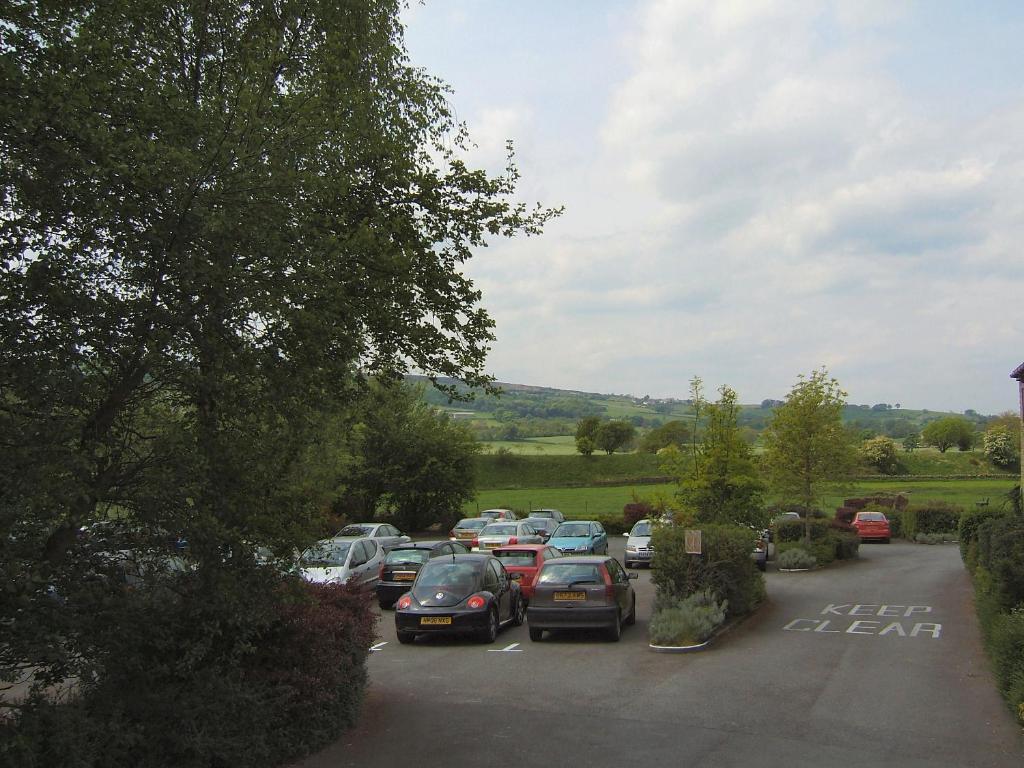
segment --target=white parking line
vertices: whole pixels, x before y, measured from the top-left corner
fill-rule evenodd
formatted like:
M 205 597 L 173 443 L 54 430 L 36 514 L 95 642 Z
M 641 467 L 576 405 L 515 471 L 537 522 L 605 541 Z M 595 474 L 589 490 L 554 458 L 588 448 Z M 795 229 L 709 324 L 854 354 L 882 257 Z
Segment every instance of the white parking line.
M 372 652 L 381 650 L 389 642 L 385 641 L 376 644 L 370 647 L 368 651 Z
M 518 649 L 519 643 L 513 643 L 508 646 L 504 648 L 500 649 L 488 649 L 488 652 L 522 652 L 522 649 Z

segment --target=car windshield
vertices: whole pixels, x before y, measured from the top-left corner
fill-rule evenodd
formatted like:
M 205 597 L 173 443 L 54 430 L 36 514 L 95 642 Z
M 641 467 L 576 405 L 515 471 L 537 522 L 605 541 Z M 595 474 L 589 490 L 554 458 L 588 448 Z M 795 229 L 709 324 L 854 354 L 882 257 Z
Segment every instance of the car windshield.
M 867 521 L 878 522 L 885 521 L 886 517 L 882 513 L 874 512 L 864 512 L 858 513 L 857 518 L 860 521 Z
M 495 550 L 492 554 L 503 562 L 507 566 L 534 566 L 536 557 L 535 553 L 531 551 L 503 550 Z
M 343 528 L 336 536 L 351 536 L 356 537 L 369 535 L 373 529 L 371 526 L 349 525 Z
M 462 519 L 456 526 L 456 528 L 463 529 L 468 529 L 479 530 L 488 524 L 488 520 L 482 519 Z
M 538 579 L 538 584 L 576 584 L 589 583 L 600 584 L 604 582 L 598 565 L 590 563 L 564 563 L 552 562 L 544 566 Z
M 549 519 L 539 518 L 526 518 L 526 523 L 531 525 L 535 530 L 546 530 L 550 529 L 552 525 L 552 521 Z
M 554 532 L 553 537 L 589 537 L 590 533 L 590 525 L 583 523 L 566 523 L 559 526 Z
M 630 536 L 638 537 L 643 536 L 651 536 L 651 523 L 644 521 L 636 523 L 630 533 Z
M 411 548 L 409 549 L 394 549 L 389 552 L 385 560 L 387 564 L 421 564 L 425 562 L 429 559 L 429 551 L 424 549 Z
M 488 525 L 480 531 L 480 536 L 515 536 L 517 532 L 517 527 L 513 524 L 491 524 Z
M 345 564 L 352 542 L 336 542 L 324 542 L 309 548 L 303 552 L 300 558 L 301 565 L 305 567 L 320 567 L 341 566 Z
M 533 517 L 554 518 L 554 512 L 549 510 L 534 510 L 530 512 L 530 516 Z
M 445 558 L 435 558 L 424 565 L 421 569 L 416 584 L 418 590 L 429 591 L 442 587 L 452 592 L 469 591 L 475 589 L 478 579 L 478 572 L 484 563 L 460 562 Z

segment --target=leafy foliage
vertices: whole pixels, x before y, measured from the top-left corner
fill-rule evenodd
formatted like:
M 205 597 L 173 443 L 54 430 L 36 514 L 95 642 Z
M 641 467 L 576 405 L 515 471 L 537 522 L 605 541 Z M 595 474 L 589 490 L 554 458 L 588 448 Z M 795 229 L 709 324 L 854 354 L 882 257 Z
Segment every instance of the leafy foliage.
M 925 444 L 933 446 L 943 453 L 951 447 L 956 446 L 961 450 L 969 450 L 973 443 L 974 435 L 974 429 L 970 421 L 962 417 L 951 416 L 937 419 L 928 423 L 922 431 L 922 439 Z
M 636 429 L 630 422 L 619 420 L 612 420 L 599 424 L 593 435 L 594 446 L 609 455 L 616 451 L 629 445 L 634 440 Z
M 853 466 L 853 452 L 848 433 L 844 430 L 841 417 L 845 395 L 836 380 L 828 377 L 827 371 L 821 368 L 806 378 L 802 376 L 792 389 L 784 405 L 777 408 L 764 435 L 765 449 L 764 463 L 771 486 L 783 500 L 797 502 L 808 508 L 815 506 L 825 488 L 848 476 Z M 805 537 L 810 540 L 809 526 Z
M 778 562 L 778 567 L 782 569 L 806 569 L 813 568 L 817 563 L 817 559 L 811 554 L 804 549 L 799 547 L 794 547 L 783 552 L 779 555 Z
M 1013 468 L 1020 465 L 1020 435 L 1019 424 L 1016 435 L 1010 427 L 1003 424 L 996 424 L 989 427 L 983 435 L 983 451 L 988 459 L 997 466 L 1007 468 Z
M 670 446 L 682 449 L 690 439 L 691 431 L 685 422 L 678 420 L 672 420 L 647 432 L 640 441 L 639 450 L 649 453 L 655 453 Z
M 651 619 L 649 626 L 649 636 L 651 644 L 663 646 L 680 646 L 695 645 L 707 640 L 720 625 L 724 622 L 728 605 L 727 601 L 719 602 L 714 594 L 706 590 L 694 593 L 680 600 L 662 600 Z
M 897 474 L 900 470 L 901 466 L 896 442 L 890 438 L 883 436 L 878 436 L 863 442 L 858 450 L 863 461 L 876 469 L 883 474 L 890 475 Z

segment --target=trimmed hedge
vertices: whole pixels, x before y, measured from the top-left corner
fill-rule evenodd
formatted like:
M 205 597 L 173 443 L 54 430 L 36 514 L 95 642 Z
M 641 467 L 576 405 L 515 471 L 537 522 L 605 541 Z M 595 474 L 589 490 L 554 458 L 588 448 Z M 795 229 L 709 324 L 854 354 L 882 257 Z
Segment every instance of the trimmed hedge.
M 941 533 L 956 530 L 964 510 L 961 506 L 941 501 L 931 501 L 909 505 L 901 514 L 902 521 L 901 532 L 902 536 L 909 539 L 914 539 L 918 533 Z
M 999 690 L 1020 722 L 1024 725 L 1024 516 L 1018 511 L 986 510 L 971 510 L 961 515 L 958 531 L 962 556 L 974 582 L 978 617 Z
M 852 559 L 858 557 L 860 540 L 856 533 L 852 531 L 852 527 L 840 521 L 821 519 L 813 519 L 810 526 L 811 540 L 809 545 L 804 541 L 805 529 L 805 520 L 781 520 L 775 527 L 776 553 L 777 558 L 789 549 L 800 548 L 813 555 L 819 565 L 827 565 L 838 559 Z
M 728 603 L 728 615 L 742 615 L 750 612 L 765 597 L 765 581 L 750 556 L 755 538 L 749 529 L 735 526 L 701 525 L 703 554 L 698 556 L 685 553 L 685 530 L 682 526 L 664 525 L 655 527 L 652 542 L 655 552 L 653 563 L 652 580 L 656 586 L 659 604 L 666 605 L 673 599 L 679 600 L 695 593 L 709 591 Z

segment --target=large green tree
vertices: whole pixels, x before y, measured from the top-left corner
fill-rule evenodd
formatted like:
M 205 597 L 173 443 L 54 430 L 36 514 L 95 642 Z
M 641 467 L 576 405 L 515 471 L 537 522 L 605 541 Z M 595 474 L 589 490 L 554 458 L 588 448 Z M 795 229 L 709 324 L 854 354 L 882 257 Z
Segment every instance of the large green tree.
M 631 443 L 635 436 L 636 429 L 632 423 L 621 420 L 610 420 L 600 424 L 596 430 L 593 437 L 594 443 L 597 448 L 604 451 L 609 455 Z
M 483 365 L 493 326 L 462 266 L 491 237 L 536 233 L 555 211 L 527 208 L 511 199 L 518 175 L 510 157 L 507 173 L 493 178 L 464 163 L 465 132 L 453 119 L 445 86 L 406 60 L 397 0 L 370 3 L 285 0 L 273 3 L 100 0 L 62 3 L 16 0 L 0 8 L 0 373 L 0 575 L 0 623 L 12 630 L 0 645 L 0 675 L 29 665 L 45 680 L 77 676 L 84 696 L 101 684 L 119 654 L 99 648 L 93 608 L 113 600 L 86 577 L 81 529 L 114 513 L 123 519 L 134 550 L 159 549 L 169 534 L 187 540 L 199 599 L 224 610 L 196 621 L 180 644 L 184 660 L 160 668 L 188 673 L 189 664 L 228 669 L 263 630 L 273 599 L 248 554 L 263 544 L 283 554 L 310 532 L 336 478 L 328 467 L 347 450 L 326 427 L 352 424 L 351 404 L 366 378 L 410 370 L 487 385 Z M 63 595 L 65 610 L 53 610 L 53 592 Z
M 949 416 L 933 420 L 926 424 L 922 431 L 923 443 L 936 447 L 942 454 L 951 447 L 956 446 L 961 450 L 968 450 L 972 447 L 974 439 L 974 428 L 971 422 L 962 417 L 954 416 Z
M 764 464 L 771 487 L 782 500 L 798 503 L 809 510 L 819 502 L 825 488 L 847 478 L 855 464 L 856 455 L 850 436 L 843 426 L 841 418 L 846 395 L 837 381 L 823 368 L 812 372 L 808 377 L 801 376 L 791 390 L 784 403 L 776 409 L 764 434 Z M 810 515 L 805 519 L 805 538 L 810 541 Z

